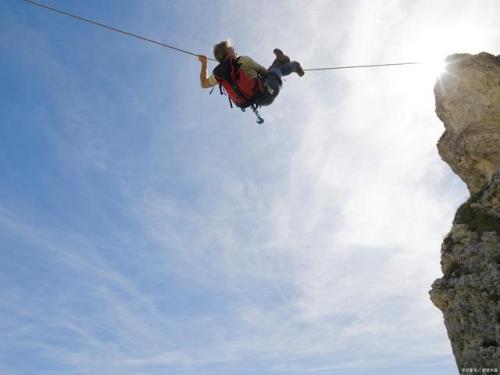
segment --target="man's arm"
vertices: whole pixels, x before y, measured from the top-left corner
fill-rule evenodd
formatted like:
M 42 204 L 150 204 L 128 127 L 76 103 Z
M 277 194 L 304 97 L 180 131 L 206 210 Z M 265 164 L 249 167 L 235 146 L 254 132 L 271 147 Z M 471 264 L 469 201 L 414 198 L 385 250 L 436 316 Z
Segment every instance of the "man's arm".
M 208 78 L 208 58 L 204 55 L 199 55 L 198 58 L 201 63 L 200 79 L 201 87 L 204 88 L 208 88 L 212 87 Z

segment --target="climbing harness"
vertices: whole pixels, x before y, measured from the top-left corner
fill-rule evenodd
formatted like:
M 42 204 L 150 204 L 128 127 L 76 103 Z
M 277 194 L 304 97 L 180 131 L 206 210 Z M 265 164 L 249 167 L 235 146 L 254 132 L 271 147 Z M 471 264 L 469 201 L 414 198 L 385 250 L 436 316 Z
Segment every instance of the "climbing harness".
M 167 48 L 183 53 L 198 57 L 199 55 L 195 53 L 161 42 L 136 34 L 117 28 L 109 26 L 99 22 L 76 15 L 32 0 L 22 0 L 27 3 L 42 8 L 85 22 L 116 32 Z M 339 66 L 302 69 L 305 71 L 320 71 L 346 69 L 381 67 L 423 64 L 421 62 L 402 62 L 398 63 L 375 64 L 363 65 L 357 65 Z M 246 105 L 242 105 L 239 100 L 235 101 L 233 98 L 233 102 L 244 111 L 246 108 L 250 107 L 257 117 L 257 123 L 262 124 L 264 121 L 257 110 L 261 105 L 254 101 L 249 103 Z M 231 107 L 232 94 L 227 91 L 234 91 L 238 93 L 231 85 L 224 88 L 228 94 Z M 211 61 L 216 61 L 214 58 L 206 58 Z M 244 92 L 242 97 L 245 98 Z

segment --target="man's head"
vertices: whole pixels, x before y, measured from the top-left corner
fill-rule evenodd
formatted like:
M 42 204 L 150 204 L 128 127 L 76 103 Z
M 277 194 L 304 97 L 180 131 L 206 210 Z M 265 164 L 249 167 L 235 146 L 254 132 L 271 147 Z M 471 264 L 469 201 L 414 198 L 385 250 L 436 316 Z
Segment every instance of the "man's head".
M 214 46 L 213 51 L 215 59 L 219 62 L 222 62 L 226 57 L 231 56 L 236 56 L 236 53 L 234 49 L 231 44 L 231 39 L 226 40 L 219 43 Z

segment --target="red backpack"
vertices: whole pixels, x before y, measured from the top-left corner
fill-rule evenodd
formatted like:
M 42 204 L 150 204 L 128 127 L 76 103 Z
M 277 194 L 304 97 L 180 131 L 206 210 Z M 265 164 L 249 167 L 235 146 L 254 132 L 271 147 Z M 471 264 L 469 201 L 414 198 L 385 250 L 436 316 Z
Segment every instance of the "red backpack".
M 218 65 L 213 71 L 214 75 L 218 82 L 222 93 L 222 87 L 228 95 L 231 107 L 233 102 L 238 107 L 242 109 L 255 105 L 255 98 L 264 91 L 264 86 L 262 80 L 258 78 L 253 79 L 247 75 L 244 71 L 240 69 L 241 65 L 239 62 L 239 58 L 227 58 Z

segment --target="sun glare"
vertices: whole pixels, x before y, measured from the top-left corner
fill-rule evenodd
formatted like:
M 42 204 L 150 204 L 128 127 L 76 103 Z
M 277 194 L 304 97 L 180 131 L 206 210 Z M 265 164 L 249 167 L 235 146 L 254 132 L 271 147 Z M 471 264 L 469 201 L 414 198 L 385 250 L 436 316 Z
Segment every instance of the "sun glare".
M 439 58 L 441 59 L 436 59 L 422 62 L 422 67 L 425 72 L 425 74 L 431 77 L 436 79 L 440 78 L 442 74 L 446 73 L 446 62 L 444 58 Z
M 435 57 L 433 58 L 427 57 L 429 58 L 421 60 L 415 69 L 409 70 L 409 75 L 407 79 L 406 83 L 410 83 L 412 87 L 417 91 L 415 92 L 421 92 L 420 89 L 426 92 L 429 90 L 429 85 L 433 86 L 446 72 L 446 68 L 447 64 L 444 58 Z
M 446 56 L 456 53 L 476 53 L 480 52 L 484 41 L 489 39 L 487 28 L 480 25 L 469 19 L 465 14 L 461 20 L 455 19 L 449 23 L 423 29 L 413 29 L 407 36 L 408 42 L 405 46 L 406 50 L 404 54 L 408 56 L 415 56 L 415 60 L 422 62 L 414 73 L 413 78 L 413 85 L 420 86 L 426 85 L 429 81 L 434 82 L 445 74 L 447 66 L 446 60 Z

